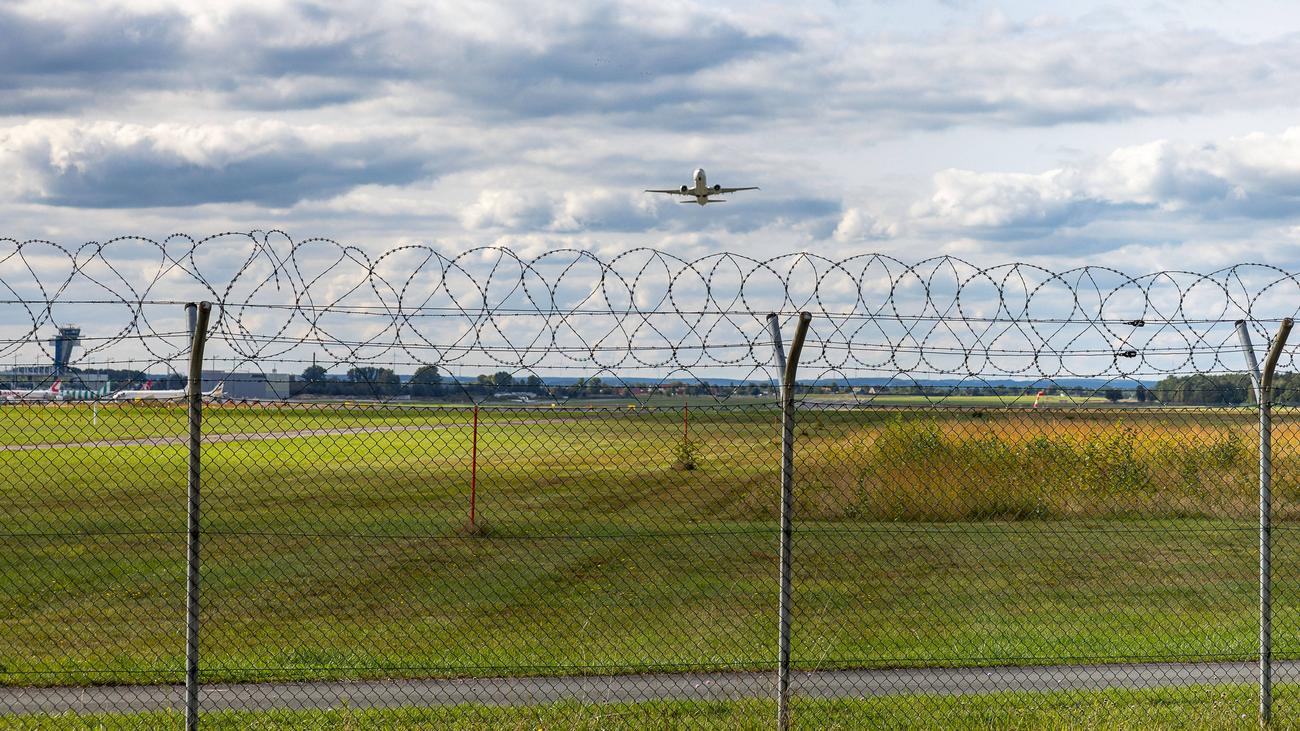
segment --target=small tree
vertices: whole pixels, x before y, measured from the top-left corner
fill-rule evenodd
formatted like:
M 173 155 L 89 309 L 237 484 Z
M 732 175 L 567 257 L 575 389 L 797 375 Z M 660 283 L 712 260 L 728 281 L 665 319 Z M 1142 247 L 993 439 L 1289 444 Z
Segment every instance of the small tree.
M 694 443 L 688 438 L 683 437 L 677 444 L 674 450 L 674 461 L 673 468 L 680 471 L 689 471 L 695 469 L 698 461 L 698 449 Z
M 348 374 L 349 381 L 356 385 L 360 395 L 369 395 L 380 396 L 395 395 L 400 389 L 400 378 L 390 369 L 371 366 L 362 366 L 349 369 Z
M 1108 388 L 1103 391 L 1102 395 L 1110 402 L 1117 402 L 1123 398 L 1123 393 L 1121 390 L 1114 388 Z
M 425 365 L 416 370 L 408 384 L 410 393 L 414 397 L 431 397 L 440 395 L 442 391 L 441 386 L 442 377 L 435 365 Z
M 320 394 L 324 392 L 323 385 L 326 379 L 326 369 L 320 366 L 312 365 L 304 370 L 301 377 L 304 384 L 301 392 L 315 394 Z

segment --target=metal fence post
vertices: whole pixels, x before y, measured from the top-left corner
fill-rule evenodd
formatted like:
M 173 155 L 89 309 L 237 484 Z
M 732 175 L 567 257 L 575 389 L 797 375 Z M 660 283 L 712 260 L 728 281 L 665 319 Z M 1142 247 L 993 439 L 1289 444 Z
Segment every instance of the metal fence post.
M 186 392 L 189 428 L 188 441 L 187 575 L 185 717 L 186 731 L 196 731 L 198 727 L 199 696 L 199 657 L 200 525 L 200 466 L 202 391 L 202 359 L 211 307 L 207 301 L 196 304 L 186 304 L 186 312 L 191 331 L 191 344 Z
M 1271 421 L 1272 379 L 1277 362 L 1293 324 L 1292 318 L 1285 318 L 1272 342 L 1261 375 L 1245 321 L 1236 321 L 1238 336 L 1244 352 L 1257 403 L 1259 418 L 1259 666 L 1258 671 L 1260 688 L 1259 721 L 1263 726 L 1272 722 L 1272 679 L 1271 675 L 1272 647 L 1271 513 L 1272 509 L 1271 492 Z
M 782 377 L 780 393 L 782 413 L 782 441 L 779 576 L 780 591 L 779 595 L 778 666 L 777 679 L 778 729 L 785 731 L 789 726 L 791 602 L 792 598 L 792 532 L 795 400 L 794 395 L 797 367 L 804 340 L 812 318 L 810 312 L 801 312 L 788 359 L 784 351 L 777 313 L 769 313 L 768 322 L 776 361 Z

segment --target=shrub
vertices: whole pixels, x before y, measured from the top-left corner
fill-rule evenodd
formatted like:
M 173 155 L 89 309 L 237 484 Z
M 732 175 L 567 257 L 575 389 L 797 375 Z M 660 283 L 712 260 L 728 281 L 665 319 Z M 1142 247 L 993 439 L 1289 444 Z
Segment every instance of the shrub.
M 688 438 L 684 438 L 679 441 L 674 449 L 674 459 L 673 468 L 680 471 L 687 471 L 696 469 L 698 458 L 698 447 Z

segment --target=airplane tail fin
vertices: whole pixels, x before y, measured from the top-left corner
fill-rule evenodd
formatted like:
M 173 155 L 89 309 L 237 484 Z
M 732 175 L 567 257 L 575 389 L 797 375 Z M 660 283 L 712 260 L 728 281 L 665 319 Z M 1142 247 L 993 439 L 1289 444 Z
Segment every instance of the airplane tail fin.
M 222 398 L 224 394 L 224 380 L 220 382 L 206 395 L 211 398 Z

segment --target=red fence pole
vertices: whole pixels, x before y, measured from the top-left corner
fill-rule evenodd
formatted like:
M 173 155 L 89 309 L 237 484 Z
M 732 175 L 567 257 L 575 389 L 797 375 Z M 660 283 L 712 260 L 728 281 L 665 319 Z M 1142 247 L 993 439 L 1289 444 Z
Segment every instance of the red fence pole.
M 471 470 L 470 501 L 469 509 L 470 527 L 472 531 L 476 526 L 476 493 L 477 471 L 477 449 L 478 419 L 479 405 L 475 404 L 473 410 L 472 443 Z

